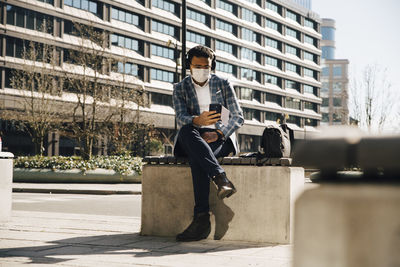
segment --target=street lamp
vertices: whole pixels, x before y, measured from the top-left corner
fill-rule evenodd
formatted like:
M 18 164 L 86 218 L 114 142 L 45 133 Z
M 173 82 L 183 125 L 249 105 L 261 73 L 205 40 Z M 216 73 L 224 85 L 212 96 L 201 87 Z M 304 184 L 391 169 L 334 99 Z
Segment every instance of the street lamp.
M 177 40 L 175 40 L 175 43 L 171 42 L 173 41 L 169 39 L 167 43 L 167 47 L 171 47 L 169 46 L 172 45 L 174 46 L 174 50 L 175 68 L 175 74 L 174 81 L 175 83 L 179 82 L 179 76 L 178 69 L 178 65 L 180 65 L 179 58 L 180 60 L 179 54 L 177 42 Z M 177 133 L 177 124 L 176 115 L 175 113 L 174 122 L 174 126 L 175 136 Z

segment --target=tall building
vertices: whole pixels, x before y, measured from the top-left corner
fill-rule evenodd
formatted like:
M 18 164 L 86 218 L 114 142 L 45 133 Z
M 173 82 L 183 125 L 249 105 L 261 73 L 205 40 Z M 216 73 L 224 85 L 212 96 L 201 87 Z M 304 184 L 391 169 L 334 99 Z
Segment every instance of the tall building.
M 290 1 L 294 2 L 299 5 L 309 10 L 313 9 L 312 8 L 312 0 L 292 0 Z
M 321 125 L 349 124 L 348 95 L 348 69 L 349 61 L 346 59 L 335 59 L 335 52 L 336 48 L 335 43 L 335 33 L 336 29 L 334 19 L 323 19 L 322 20 L 321 30 L 322 36 L 321 46 L 322 50 L 322 67 L 321 80 L 322 84 L 321 93 L 321 97 L 323 101 L 321 106 L 322 120 Z
M 321 37 L 319 16 L 287 0 L 246 0 L 236 1 L 214 0 L 188 0 L 187 5 L 187 23 L 186 44 L 188 49 L 198 44 L 207 45 L 215 51 L 217 60 L 216 74 L 228 77 L 233 84 L 245 117 L 245 124 L 238 132 L 241 151 L 256 151 L 260 143 L 260 137 L 266 125 L 273 124 L 285 114 L 289 115 L 287 121 L 295 131 L 295 136 L 302 138 L 306 127 L 312 128 L 318 126 L 321 119 L 320 110 L 320 66 L 321 54 L 320 45 Z M 100 0 L 2 0 L 0 4 L 1 72 L 0 95 L 4 109 L 14 109 L 13 103 L 19 96 L 9 83 L 12 69 L 20 67 L 24 40 L 48 43 L 56 46 L 60 56 L 60 67 L 67 65 L 69 52 L 77 41 L 73 28 L 73 22 L 90 25 L 110 36 L 106 47 L 112 56 L 125 58 L 125 63 L 120 63 L 117 72 L 122 72 L 136 78 L 130 82 L 143 85 L 146 91 L 149 105 L 142 110 L 148 118 L 152 119 L 156 127 L 164 133 L 164 143 L 171 143 L 174 131 L 174 111 L 172 107 L 172 92 L 176 69 L 181 73 L 181 68 L 176 58 L 175 47 L 181 54 L 182 44 L 182 1 L 168 0 L 104 1 Z M 20 147 L 24 142 L 17 141 L 12 134 L 12 124 L 7 121 L 1 121 L 0 129 L 9 139 L 9 150 L 27 152 Z M 61 136 L 58 143 L 62 154 L 72 154 L 73 142 L 67 141 Z M 40 32 L 40 27 L 44 22 L 51 26 L 47 32 Z M 307 6 L 309 1 L 300 1 Z

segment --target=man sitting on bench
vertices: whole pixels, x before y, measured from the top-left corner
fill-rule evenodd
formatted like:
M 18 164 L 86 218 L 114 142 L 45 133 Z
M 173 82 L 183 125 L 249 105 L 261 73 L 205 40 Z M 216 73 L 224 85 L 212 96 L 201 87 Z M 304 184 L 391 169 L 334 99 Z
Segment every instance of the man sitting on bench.
M 180 128 L 175 140 L 174 153 L 175 157 L 184 156 L 189 158 L 192 176 L 195 203 L 193 220 L 186 230 L 176 237 L 176 241 L 195 241 L 207 238 L 211 230 L 209 211 L 209 199 L 210 177 L 218 188 L 217 195 L 219 199 L 229 197 L 236 192 L 234 185 L 228 179 L 225 172 L 218 162 L 216 158 L 228 156 L 232 151 L 235 155 L 238 151 L 235 131 L 243 125 L 244 119 L 233 88 L 227 79 L 221 78 L 211 72 L 216 66 L 215 54 L 210 48 L 203 46 L 196 46 L 188 51 L 186 58 L 186 66 L 190 67 L 190 75 L 186 77 L 179 83 L 175 84 L 173 94 L 173 101 L 177 122 Z M 220 108 L 225 107 L 229 112 L 229 119 L 226 124 L 222 124 L 221 113 L 214 111 L 209 111 L 210 104 L 217 104 Z

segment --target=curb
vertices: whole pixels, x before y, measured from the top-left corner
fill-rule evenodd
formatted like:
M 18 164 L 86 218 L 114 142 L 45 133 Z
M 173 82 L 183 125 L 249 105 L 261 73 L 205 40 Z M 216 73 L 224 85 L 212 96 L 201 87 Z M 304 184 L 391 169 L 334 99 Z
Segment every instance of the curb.
M 141 195 L 141 191 L 132 191 L 126 190 L 128 191 L 120 190 L 117 191 L 113 190 L 99 190 L 77 189 L 55 189 L 47 188 L 49 189 L 39 188 L 13 188 L 12 190 L 13 192 L 24 193 L 46 193 L 53 194 L 51 193 L 58 194 L 82 194 L 103 195 L 117 195 L 115 194 L 122 195 Z

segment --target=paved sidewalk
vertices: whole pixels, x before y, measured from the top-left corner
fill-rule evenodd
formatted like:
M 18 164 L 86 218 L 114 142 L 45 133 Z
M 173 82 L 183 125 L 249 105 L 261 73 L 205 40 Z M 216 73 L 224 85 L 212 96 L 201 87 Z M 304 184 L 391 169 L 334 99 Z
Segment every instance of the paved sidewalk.
M 79 194 L 99 194 L 103 195 L 116 194 L 141 194 L 141 184 L 94 184 L 72 183 L 13 183 L 13 192 L 45 193 L 56 193 Z
M 23 211 L 13 211 L 12 221 L 5 223 L 0 223 L 0 266 L 21 266 L 29 263 L 29 266 L 108 266 L 112 267 L 123 266 L 172 266 L 176 267 L 201 266 L 222 266 L 239 267 L 248 266 L 291 267 L 292 246 L 206 240 L 198 242 L 182 243 L 175 242 L 173 238 L 165 238 L 140 236 L 140 217 L 126 217 L 37 212 Z

